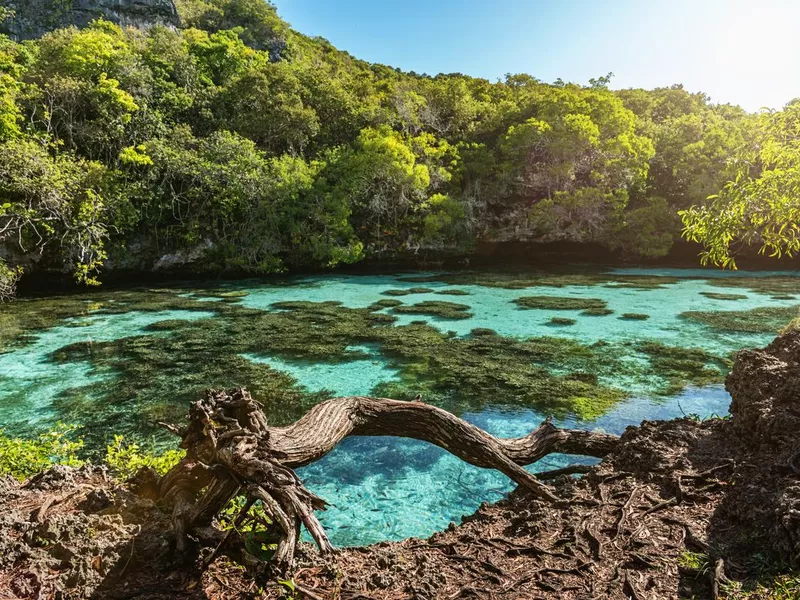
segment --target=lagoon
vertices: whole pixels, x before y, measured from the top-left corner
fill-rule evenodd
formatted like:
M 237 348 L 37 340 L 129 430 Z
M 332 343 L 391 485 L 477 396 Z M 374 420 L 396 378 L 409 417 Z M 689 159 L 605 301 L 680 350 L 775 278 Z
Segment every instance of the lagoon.
M 725 416 L 730 399 L 722 383 L 735 351 L 768 343 L 780 327 L 796 316 L 800 300 L 800 278 L 785 272 L 753 273 L 671 269 L 573 269 L 314 276 L 118 290 L 24 299 L 0 307 L 0 425 L 9 435 L 33 435 L 62 423 L 76 424 L 89 453 L 99 453 L 116 432 L 145 445 L 167 447 L 175 441 L 154 425 L 159 419 L 180 422 L 188 402 L 208 387 L 246 386 L 263 404 L 275 424 L 293 421 L 315 403 L 332 396 L 370 394 L 409 399 L 418 394 L 497 435 L 518 437 L 551 415 L 559 425 L 618 432 L 645 419 Z M 319 516 L 337 545 L 351 545 L 429 535 L 510 491 L 510 482 L 499 473 L 475 468 L 424 442 L 390 438 L 351 438 L 322 460 L 299 470 L 308 487 L 333 505 Z M 535 471 L 566 465 L 567 457 L 551 456 L 530 468 Z

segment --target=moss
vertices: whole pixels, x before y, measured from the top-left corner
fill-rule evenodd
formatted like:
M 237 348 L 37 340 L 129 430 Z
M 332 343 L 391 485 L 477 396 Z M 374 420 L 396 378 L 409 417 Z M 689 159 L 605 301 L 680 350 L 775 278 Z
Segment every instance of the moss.
M 623 313 L 619 318 L 623 320 L 636 320 L 640 321 L 647 320 L 651 317 L 647 314 L 641 313 Z
M 601 299 L 593 298 L 564 297 L 554 296 L 526 296 L 517 298 L 513 301 L 521 308 L 526 309 L 557 310 L 581 310 L 585 311 L 606 309 L 607 303 Z
M 690 311 L 681 313 L 680 317 L 700 323 L 718 331 L 741 333 L 776 333 L 784 326 L 798 316 L 798 310 L 800 306 L 788 306 L 784 307 L 760 307 L 743 311 Z
M 435 291 L 436 294 L 441 295 L 461 296 L 465 296 L 470 295 L 468 291 L 457 289 L 446 289 L 440 290 Z
M 400 289 L 392 289 L 386 290 L 382 292 L 383 295 L 392 296 L 403 296 L 415 294 L 422 294 L 431 293 L 435 290 L 423 287 L 412 287 L 414 288 Z
M 472 318 L 472 314 L 468 305 L 450 302 L 438 301 L 425 301 L 416 304 L 400 306 L 393 309 L 393 312 L 399 314 L 424 314 L 433 316 L 443 319 L 452 319 L 454 320 Z
M 582 311 L 580 315 L 589 316 L 607 316 L 613 314 L 614 312 L 613 310 L 606 308 L 597 307 L 593 307 Z
M 704 296 L 711 299 L 731 301 L 747 299 L 747 295 L 726 293 L 709 292 L 705 292 L 700 292 L 700 295 Z
M 556 326 L 568 326 L 573 325 L 577 322 L 575 319 L 563 317 L 554 317 L 549 320 L 548 324 Z

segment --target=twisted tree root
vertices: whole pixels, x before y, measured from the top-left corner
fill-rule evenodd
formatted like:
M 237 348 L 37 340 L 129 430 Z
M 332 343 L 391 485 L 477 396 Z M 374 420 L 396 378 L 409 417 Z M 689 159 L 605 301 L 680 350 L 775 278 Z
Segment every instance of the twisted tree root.
M 161 479 L 160 496 L 173 506 L 173 521 L 178 550 L 185 550 L 186 535 L 191 528 L 208 526 L 235 495 L 244 494 L 248 505 L 258 500 L 283 533 L 274 560 L 280 570 L 291 567 L 301 525 L 305 525 L 323 554 L 334 549 L 314 512 L 325 508 L 326 502 L 305 488 L 293 469 L 322 458 L 347 436 L 399 436 L 423 440 L 441 447 L 467 462 L 480 467 L 497 469 L 541 499 L 550 502 L 559 501 L 552 489 L 521 467 L 554 452 L 602 457 L 616 445 L 618 438 L 609 434 L 560 429 L 547 420 L 526 436 L 518 438 L 498 438 L 442 409 L 422 403 L 367 397 L 335 398 L 317 405 L 296 422 L 286 427 L 269 427 L 261 405 L 244 389 L 226 391 L 208 390 L 204 398 L 190 405 L 188 427 L 180 430 L 171 425 L 170 430 L 182 437 L 181 447 L 187 450 L 185 458 Z

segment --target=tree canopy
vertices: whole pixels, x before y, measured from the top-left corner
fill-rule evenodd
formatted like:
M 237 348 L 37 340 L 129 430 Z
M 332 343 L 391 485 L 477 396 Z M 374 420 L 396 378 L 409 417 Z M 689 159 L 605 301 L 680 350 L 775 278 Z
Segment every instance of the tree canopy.
M 494 83 L 460 74 L 422 75 L 360 61 L 325 41 L 295 32 L 263 0 L 179 0 L 183 28 L 127 29 L 100 19 L 83 29 L 63 28 L 22 44 L 0 35 L 0 294 L 7 295 L 23 270 L 38 265 L 71 271 L 79 282 L 94 283 L 104 267 L 148 269 L 169 254 L 174 265 L 201 255 L 194 269 L 268 273 L 299 267 L 330 267 L 371 257 L 431 252 L 466 252 L 478 241 L 519 240 L 593 242 L 636 256 L 664 256 L 681 234 L 708 247 L 703 260 L 731 266 L 735 240 L 756 241 L 773 254 L 797 251 L 798 104 L 767 115 L 752 115 L 676 86 L 653 90 L 608 90 L 610 75 L 593 79 L 588 86 L 544 82 L 520 73 Z

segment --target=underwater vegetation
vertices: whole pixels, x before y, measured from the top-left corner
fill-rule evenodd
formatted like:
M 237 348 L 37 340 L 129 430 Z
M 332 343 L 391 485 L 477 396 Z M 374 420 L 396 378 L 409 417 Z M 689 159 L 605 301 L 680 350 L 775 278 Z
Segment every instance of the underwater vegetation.
M 444 289 L 435 291 L 436 294 L 443 295 L 460 296 L 464 296 L 471 295 L 467 291 L 459 289 Z
M 577 322 L 575 319 L 564 317 L 552 317 L 548 322 L 548 324 L 558 326 L 566 326 L 573 325 Z
M 724 293 L 710 292 L 704 291 L 699 294 L 711 299 L 733 301 L 738 300 L 747 299 L 747 295 L 728 293 Z
M 721 287 L 738 288 L 749 290 L 760 294 L 769 295 L 793 295 L 800 294 L 800 277 L 788 276 L 769 276 L 767 277 L 726 277 L 717 279 L 713 278 L 706 281 L 709 285 Z
M 621 287 L 645 290 L 659 288 L 679 282 L 678 278 L 666 276 L 638 275 L 626 275 L 571 268 L 565 268 L 557 271 L 550 270 L 542 271 L 466 271 L 433 275 L 415 276 L 408 276 L 401 278 L 403 281 L 415 283 L 429 283 L 438 282 L 454 285 L 473 285 L 511 289 L 523 289 L 540 286 L 560 288 L 570 286 L 594 286 Z
M 488 328 L 475 328 L 470 331 L 470 335 L 477 337 L 477 336 L 494 335 L 498 335 L 496 331 L 492 329 Z
M 318 401 L 336 394 L 305 381 L 303 386 L 290 375 L 247 357 L 273 357 L 291 361 L 334 364 L 378 357 L 398 373 L 396 380 L 379 384 L 371 393 L 408 400 L 421 392 L 426 400 L 458 413 L 500 405 L 532 408 L 547 414 L 593 420 L 627 396 L 625 391 L 604 383 L 621 376 L 648 381 L 661 371 L 665 390 L 676 388 L 682 376 L 684 383 L 710 380 L 713 373 L 702 370 L 713 358 L 691 355 L 681 363 L 677 354 L 664 358 L 652 350 L 599 342 L 593 345 L 556 337 L 511 338 L 486 328 L 475 328 L 464 338 L 421 321 L 399 326 L 394 315 L 378 311 L 383 308 L 463 318 L 469 306 L 453 303 L 395 304 L 401 301 L 388 297 L 366 308 L 348 308 L 337 302 L 290 301 L 273 303 L 270 311 L 249 308 L 237 303 L 201 301 L 180 289 L 166 291 L 120 292 L 108 297 L 91 293 L 92 303 L 79 296 L 60 304 L 74 309 L 79 317 L 92 311 L 185 309 L 215 312 L 216 317 L 196 320 L 171 319 L 149 325 L 142 333 L 111 341 L 84 341 L 61 348 L 50 356 L 55 363 L 81 361 L 90 364 L 93 373 L 113 373 L 113 377 L 70 389 L 56 397 L 52 406 L 59 420 L 76 424 L 90 452 L 105 448 L 107 432 L 113 431 L 130 439 L 172 444 L 172 438 L 152 425 L 158 420 L 181 422 L 187 402 L 211 387 L 246 386 L 264 405 L 272 423 L 279 424 L 294 421 Z M 29 321 L 25 310 L 9 305 L 22 322 L 53 325 L 75 316 L 62 308 L 58 318 Z M 50 300 L 28 302 L 28 307 L 37 314 L 50 305 Z M 648 357 L 646 372 L 640 362 L 624 360 L 631 352 Z M 603 309 L 605 304 L 594 299 L 576 306 Z
M 316 403 L 337 393 L 301 375 L 302 381 L 270 365 L 271 360 L 336 369 L 361 360 L 374 361 L 393 375 L 372 389 L 373 394 L 410 400 L 420 392 L 427 401 L 458 413 L 502 406 L 530 409 L 564 418 L 595 419 L 627 397 L 628 390 L 645 389 L 647 394 L 672 394 L 687 386 L 721 382 L 728 368 L 727 357 L 696 349 L 675 347 L 657 342 L 584 342 L 568 338 L 587 326 L 584 316 L 612 314 L 605 300 L 590 297 L 530 295 L 515 299 L 519 308 L 570 311 L 535 326 L 552 325 L 537 337 L 510 337 L 485 327 L 460 329 L 458 334 L 422 320 L 399 326 L 398 315 L 410 314 L 443 319 L 465 319 L 471 316 L 470 305 L 453 302 L 427 301 L 413 304 L 401 296 L 432 291 L 426 287 L 412 287 L 384 297 L 363 308 L 350 308 L 339 302 L 283 301 L 261 308 L 238 287 L 210 288 L 204 286 L 93 292 L 52 298 L 25 299 L 3 306 L 0 315 L 0 353 L 29 342 L 37 330 L 58 326 L 82 327 L 92 322 L 96 315 L 175 310 L 201 311 L 214 317 L 186 320 L 170 316 L 113 341 L 85 340 L 58 349 L 46 358 L 56 365 L 72 364 L 89 371 L 87 377 L 48 401 L 46 413 L 30 427 L 51 427 L 57 420 L 76 424 L 90 452 L 104 448 L 111 430 L 132 440 L 170 444 L 175 441 L 152 425 L 157 420 L 181 422 L 187 401 L 197 398 L 206 388 L 245 386 L 263 403 L 273 424 L 294 421 Z M 726 332 L 773 333 L 797 315 L 797 306 L 786 306 L 727 312 L 689 311 L 681 317 Z M 651 288 L 671 285 L 670 278 L 602 275 L 573 272 L 553 275 L 555 282 L 574 281 L 592 285 Z M 479 275 L 494 288 L 539 283 L 537 274 L 485 274 Z M 798 282 L 766 283 L 748 277 L 747 284 L 770 290 Z M 656 319 L 659 315 L 628 312 L 618 316 L 626 320 Z M 27 425 L 9 422 L 8 430 L 22 431 Z M 437 282 L 450 277 L 436 275 L 425 279 Z M 454 274 L 467 285 L 467 274 Z M 389 284 L 373 290 L 375 297 Z
M 16 343 L 25 342 L 33 332 L 61 325 L 81 326 L 83 319 L 98 314 L 121 314 L 134 311 L 147 312 L 158 312 L 170 310 L 190 310 L 202 312 L 209 310 L 209 305 L 179 294 L 187 290 L 179 289 L 160 289 L 140 290 L 136 289 L 111 292 L 93 291 L 80 294 L 58 295 L 42 298 L 20 298 L 12 302 L 2 304 L 0 315 L 0 353 L 8 350 Z
M 425 301 L 411 305 L 406 305 L 395 307 L 392 312 L 399 314 L 418 314 L 434 316 L 443 319 L 466 319 L 472 317 L 470 310 L 470 306 L 458 303 L 439 301 Z
M 650 364 L 654 374 L 666 382 L 666 386 L 660 391 L 665 395 L 671 395 L 679 392 L 687 385 L 701 386 L 721 382 L 733 364 L 732 357 L 721 358 L 697 348 L 683 348 L 672 346 L 668 346 L 656 341 L 635 342 L 634 347 L 649 358 Z
M 386 290 L 382 292 L 383 295 L 392 296 L 403 296 L 415 294 L 421 294 L 432 293 L 434 290 L 428 288 L 420 287 L 413 287 L 415 288 L 401 289 L 392 289 Z
M 395 299 L 388 298 L 375 301 L 371 306 L 378 310 L 386 308 L 391 308 L 399 306 L 403 304 L 403 302 Z
M 593 307 L 585 310 L 581 312 L 581 315 L 588 316 L 606 316 L 614 313 L 614 311 L 610 309 L 601 307 Z
M 798 316 L 799 306 L 773 307 L 758 307 L 753 309 L 740 311 L 687 311 L 679 315 L 683 318 L 695 321 L 718 331 L 738 333 L 776 333 L 784 326 Z
M 525 296 L 514 299 L 514 303 L 524 309 L 561 310 L 582 310 L 586 314 L 590 314 L 585 311 L 600 311 L 607 309 L 607 305 L 606 301 L 595 298 L 564 297 L 554 296 Z

